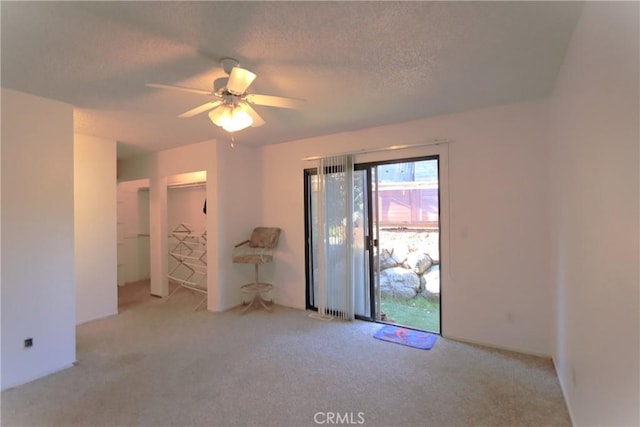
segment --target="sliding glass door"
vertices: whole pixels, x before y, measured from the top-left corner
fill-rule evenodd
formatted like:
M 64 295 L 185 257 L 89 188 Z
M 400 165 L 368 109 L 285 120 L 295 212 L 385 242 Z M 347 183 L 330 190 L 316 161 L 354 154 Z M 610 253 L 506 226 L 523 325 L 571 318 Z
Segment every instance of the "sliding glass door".
M 375 195 L 376 205 L 375 225 L 377 230 L 378 254 L 376 260 L 377 269 L 376 276 L 376 320 L 422 330 L 440 333 L 441 328 L 440 289 L 440 230 L 439 159 L 435 157 L 418 160 L 410 160 L 376 165 Z
M 320 269 L 320 256 L 326 256 L 326 262 L 334 269 L 345 268 L 340 257 L 333 256 L 339 251 L 339 245 L 345 239 L 349 239 L 353 253 L 353 299 L 354 313 L 357 318 L 372 319 L 372 298 L 370 282 L 371 278 L 370 268 L 369 239 L 369 224 L 368 189 L 367 174 L 360 170 L 353 171 L 354 189 L 352 205 L 346 210 L 347 214 L 337 218 L 324 218 L 333 224 L 326 238 L 326 252 L 322 252 L 319 240 L 322 234 L 320 231 L 322 214 L 319 210 L 318 201 L 318 193 L 321 188 L 318 175 L 315 170 L 306 170 L 305 175 L 305 226 L 307 243 L 306 248 L 307 276 L 307 309 L 318 309 L 321 292 L 331 292 L 330 288 L 323 291 L 319 286 Z M 344 310 L 342 306 L 337 305 L 333 307 L 329 307 L 329 311 L 339 312 Z M 332 187 L 331 178 L 322 190 L 327 190 L 326 186 Z M 327 191 L 340 191 L 337 185 Z M 347 221 L 352 221 L 352 227 L 347 227 Z M 350 235 L 346 236 L 347 229 Z
M 344 225 L 350 235 L 340 237 L 350 239 L 353 252 L 353 295 L 356 318 L 397 324 L 417 329 L 440 332 L 440 288 L 439 265 L 440 234 L 439 207 L 439 160 L 437 156 L 425 158 L 355 165 L 353 176 L 353 204 L 341 218 L 333 218 L 334 223 Z M 307 244 L 306 252 L 307 266 L 307 308 L 315 310 L 318 306 L 318 229 L 320 219 L 317 212 L 318 188 L 318 177 L 315 170 L 306 170 L 305 175 L 305 220 Z M 353 225 L 346 228 L 347 221 Z

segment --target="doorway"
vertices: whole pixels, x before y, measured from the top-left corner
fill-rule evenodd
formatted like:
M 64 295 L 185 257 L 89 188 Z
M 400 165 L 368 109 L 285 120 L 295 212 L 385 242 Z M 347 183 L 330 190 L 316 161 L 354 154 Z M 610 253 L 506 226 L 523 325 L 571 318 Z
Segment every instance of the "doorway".
M 117 252 L 118 262 L 117 266 L 118 278 L 118 311 L 122 312 L 148 298 L 150 291 L 150 243 L 149 220 L 150 201 L 149 192 L 149 179 L 119 182 L 117 186 L 117 229 L 118 233 Z
M 394 324 L 416 329 L 439 333 L 441 329 L 440 255 L 440 213 L 439 156 L 421 158 L 358 164 L 354 165 L 353 206 L 352 212 L 353 232 L 352 242 L 354 269 L 353 284 L 354 306 L 356 318 Z M 317 309 L 318 219 L 316 212 L 318 184 L 317 170 L 310 169 L 305 172 L 305 196 L 307 283 L 307 309 Z

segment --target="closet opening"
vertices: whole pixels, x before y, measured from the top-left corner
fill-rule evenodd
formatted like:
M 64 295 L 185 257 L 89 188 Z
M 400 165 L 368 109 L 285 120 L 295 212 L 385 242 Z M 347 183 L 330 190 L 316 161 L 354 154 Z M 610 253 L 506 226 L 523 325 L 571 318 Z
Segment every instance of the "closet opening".
M 150 211 L 149 184 L 149 178 L 131 181 L 125 181 L 117 183 L 117 275 L 118 297 L 118 311 L 121 312 L 136 304 L 150 295 L 150 241 L 149 218 Z
M 207 247 L 206 210 L 206 171 L 191 173 L 167 177 L 167 260 L 167 276 L 169 287 L 169 298 L 175 295 L 186 296 L 190 294 L 194 301 L 194 311 L 206 306 L 207 294 Z

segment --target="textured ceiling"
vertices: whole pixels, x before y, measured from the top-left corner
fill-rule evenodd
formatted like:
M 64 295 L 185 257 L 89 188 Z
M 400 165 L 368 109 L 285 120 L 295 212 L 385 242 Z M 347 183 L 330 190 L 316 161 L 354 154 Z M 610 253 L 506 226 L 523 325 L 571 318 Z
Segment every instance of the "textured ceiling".
M 543 98 L 549 96 L 582 5 L 577 2 L 20 2 L 1 1 L 1 86 L 73 104 L 77 132 L 119 140 L 122 156 L 146 150 L 153 151 L 211 139 L 229 139 L 230 135 L 210 123 L 206 114 L 180 120 L 177 115 L 208 100 L 207 96 L 145 87 L 145 83 L 152 82 L 209 89 L 216 78 L 224 75 L 218 60 L 230 55 L 258 76 L 248 92 L 307 99 L 306 107 L 300 111 L 257 106 L 256 110 L 267 121 L 264 126 L 235 133 L 236 143 L 254 146 L 376 126 L 486 106 Z

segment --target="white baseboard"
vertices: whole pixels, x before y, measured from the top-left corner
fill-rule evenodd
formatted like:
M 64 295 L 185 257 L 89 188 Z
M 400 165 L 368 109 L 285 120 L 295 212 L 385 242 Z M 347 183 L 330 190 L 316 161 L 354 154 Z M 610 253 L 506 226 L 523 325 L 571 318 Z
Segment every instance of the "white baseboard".
M 514 352 L 524 354 L 540 357 L 551 359 L 553 357 L 549 354 L 543 353 L 528 349 L 517 348 L 508 346 L 497 345 L 492 343 L 481 342 L 463 337 L 451 336 L 453 335 L 441 335 L 445 338 L 465 343 L 484 346 L 496 349 Z

